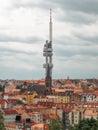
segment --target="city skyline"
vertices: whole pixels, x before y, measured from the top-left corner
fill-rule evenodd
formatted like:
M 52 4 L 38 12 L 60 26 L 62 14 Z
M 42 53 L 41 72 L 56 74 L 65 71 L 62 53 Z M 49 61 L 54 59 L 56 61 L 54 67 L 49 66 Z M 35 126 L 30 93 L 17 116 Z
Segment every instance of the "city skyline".
M 43 64 L 45 59 L 43 57 L 43 46 L 45 41 L 49 39 L 49 9 L 52 8 L 53 30 L 53 62 L 54 66 L 53 71 L 53 79 L 60 78 L 67 78 L 68 75 L 71 78 L 98 78 L 98 65 L 97 67 L 98 61 L 98 37 L 97 39 L 98 31 L 98 0 L 81 0 L 83 1 L 75 0 L 71 1 L 71 0 L 40 0 L 35 1 L 31 0 L 4 0 L 0 2 L 3 4 L 0 4 L 0 79 L 38 79 L 45 78 L 45 72 L 43 68 Z

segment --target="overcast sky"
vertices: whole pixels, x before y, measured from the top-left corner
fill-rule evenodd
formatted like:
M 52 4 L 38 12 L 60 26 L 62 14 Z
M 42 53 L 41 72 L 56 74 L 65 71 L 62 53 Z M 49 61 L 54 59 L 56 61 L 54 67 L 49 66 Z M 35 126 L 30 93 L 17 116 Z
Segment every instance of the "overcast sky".
M 0 79 L 40 79 L 44 78 L 45 72 L 43 65 L 45 62 L 45 57 L 43 57 L 43 48 L 45 41 L 49 39 L 49 9 L 52 8 L 53 30 L 53 62 L 54 66 L 53 71 L 53 78 L 67 78 L 68 75 L 71 78 L 98 78 L 98 0 L 0 0 L 0 58 Z

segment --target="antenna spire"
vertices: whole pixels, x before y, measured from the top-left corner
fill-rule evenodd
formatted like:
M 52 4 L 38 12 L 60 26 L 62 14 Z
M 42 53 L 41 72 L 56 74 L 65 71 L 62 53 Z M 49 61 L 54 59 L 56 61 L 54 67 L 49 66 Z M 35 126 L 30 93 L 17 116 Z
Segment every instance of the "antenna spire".
M 50 20 L 52 23 L 52 9 L 50 7 Z
M 49 27 L 50 25 L 49 29 L 50 27 L 49 32 L 49 39 L 51 43 L 52 41 L 52 9 L 50 7 L 50 20 Z

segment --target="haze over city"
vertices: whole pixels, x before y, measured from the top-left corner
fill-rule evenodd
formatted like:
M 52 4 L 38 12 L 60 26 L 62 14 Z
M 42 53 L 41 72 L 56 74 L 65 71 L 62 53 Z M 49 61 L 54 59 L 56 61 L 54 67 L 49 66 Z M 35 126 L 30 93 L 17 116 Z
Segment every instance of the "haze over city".
M 75 0 L 18 0 L 2 0 L 0 6 L 0 79 L 11 79 L 9 78 L 18 79 L 39 79 L 44 78 L 45 72 L 43 68 L 43 64 L 45 60 L 43 56 L 43 46 L 45 41 L 49 39 L 49 9 L 52 8 L 53 33 L 53 62 L 54 66 L 53 71 L 53 78 L 67 78 L 67 76 L 74 78 L 98 78 L 98 37 L 97 39 L 98 32 L 98 0 L 81 0 L 83 1 Z

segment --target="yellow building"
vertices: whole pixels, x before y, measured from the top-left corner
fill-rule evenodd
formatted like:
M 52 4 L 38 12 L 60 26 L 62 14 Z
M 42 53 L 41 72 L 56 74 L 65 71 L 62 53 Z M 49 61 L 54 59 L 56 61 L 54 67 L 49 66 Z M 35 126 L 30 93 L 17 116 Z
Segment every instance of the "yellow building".
M 57 96 L 57 103 L 65 103 L 70 102 L 70 97 L 68 96 Z
M 33 93 L 28 93 L 26 96 L 27 105 L 28 104 L 33 104 L 34 102 L 34 97 L 38 95 L 36 92 L 31 92 Z
M 48 102 L 61 103 L 65 103 L 70 102 L 70 97 L 68 96 L 47 96 L 47 100 Z
M 35 102 L 33 103 L 44 102 L 48 102 L 61 103 L 65 103 L 70 102 L 70 96 L 54 96 L 51 95 L 47 96 L 36 96 L 33 101 Z

